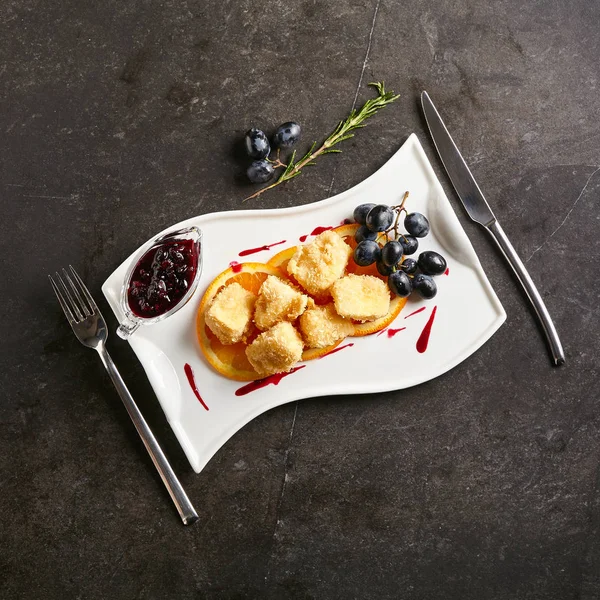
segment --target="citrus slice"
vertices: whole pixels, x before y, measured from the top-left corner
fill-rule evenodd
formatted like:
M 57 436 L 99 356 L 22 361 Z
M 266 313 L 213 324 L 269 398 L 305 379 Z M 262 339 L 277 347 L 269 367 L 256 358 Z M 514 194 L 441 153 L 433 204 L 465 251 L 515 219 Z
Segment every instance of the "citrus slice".
M 213 299 L 222 287 L 236 282 L 253 294 L 257 294 L 262 284 L 269 275 L 281 277 L 282 273 L 278 268 L 261 263 L 242 263 L 226 270 L 216 277 L 204 294 L 198 310 L 196 328 L 200 347 L 204 355 L 213 368 L 226 377 L 240 381 L 252 381 L 260 378 L 246 357 L 245 351 L 247 344 L 242 342 L 230 345 L 223 345 L 205 324 L 205 313 Z M 259 331 L 254 326 L 248 336 L 247 343 L 258 335 Z
M 287 275 L 287 265 L 289 261 L 297 250 L 297 246 L 293 246 L 285 249 L 276 254 L 268 260 L 267 264 L 278 268 L 285 274 Z
M 354 333 L 351 334 L 351 337 L 360 337 L 376 333 L 390 325 L 396 318 L 406 304 L 407 298 L 394 297 L 390 303 L 390 309 L 387 315 L 374 321 L 354 324 Z
M 333 229 L 334 233 L 335 232 L 343 238 L 348 237 L 348 236 L 353 238 L 357 230 L 359 229 L 360 225 L 356 223 L 341 225 Z
M 340 345 L 343 339 L 331 345 L 324 348 L 311 348 L 307 349 L 303 352 L 301 360 L 306 361 L 312 360 L 323 357 Z
M 387 282 L 387 277 L 380 274 L 377 269 L 375 264 L 364 267 L 359 266 L 354 262 L 353 257 L 350 257 L 346 270 L 346 274 L 367 275 L 374 276 Z M 353 237 L 360 226 L 357 224 L 349 224 L 337 227 L 333 230 L 340 235 L 349 246 L 354 250 L 358 244 Z M 379 241 L 385 240 L 385 236 L 380 236 Z
M 387 315 L 374 321 L 362 323 L 355 323 L 355 331 L 352 337 L 364 336 L 379 332 L 393 322 L 407 302 L 407 298 L 401 298 L 393 296 L 390 305 L 390 309 Z M 360 275 L 372 275 L 387 282 L 387 276 L 383 276 L 378 272 L 375 264 L 364 267 L 356 265 L 351 256 L 345 272 Z M 357 224 L 349 224 L 337 227 L 333 230 L 340 235 L 348 245 L 354 249 L 357 245 L 354 236 L 360 226 Z M 385 236 L 381 235 L 378 241 L 381 242 L 385 240 Z
M 309 294 L 295 278 L 295 277 L 287 272 L 287 266 L 289 261 L 295 253 L 298 247 L 297 245 L 286 249 L 273 256 L 267 263 L 267 265 L 279 268 L 281 272 L 280 276 L 287 278 L 294 286 L 304 293 L 310 295 L 316 304 L 321 305 L 331 302 L 331 295 L 327 290 L 321 294 Z

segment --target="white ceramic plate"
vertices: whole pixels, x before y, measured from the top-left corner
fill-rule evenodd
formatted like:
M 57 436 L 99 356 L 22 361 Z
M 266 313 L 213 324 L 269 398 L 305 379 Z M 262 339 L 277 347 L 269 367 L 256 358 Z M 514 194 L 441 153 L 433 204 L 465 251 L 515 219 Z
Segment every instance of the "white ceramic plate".
M 300 399 L 320 396 L 390 391 L 416 385 L 441 375 L 465 359 L 489 339 L 505 320 L 506 314 L 487 279 L 476 255 L 449 202 L 417 138 L 413 133 L 393 157 L 377 172 L 353 188 L 331 198 L 309 205 L 277 210 L 247 210 L 203 215 L 174 225 L 169 231 L 196 224 L 203 232 L 204 265 L 198 290 L 190 302 L 169 319 L 151 326 L 142 327 L 128 340 L 142 364 L 170 423 L 194 470 L 199 473 L 207 462 L 234 433 L 258 415 L 276 406 Z M 351 216 L 355 206 L 365 202 L 398 205 L 405 190 L 411 191 L 407 208 L 424 213 L 431 222 L 431 234 L 421 241 L 420 249 L 437 250 L 447 258 L 449 275 L 437 277 L 438 293 L 434 300 L 426 301 L 411 298 L 390 329 L 403 329 L 391 337 L 387 333 L 345 340 L 345 349 L 306 363 L 305 367 L 285 377 L 276 385 L 268 385 L 242 396 L 234 393 L 245 384 L 226 379 L 211 368 L 200 351 L 195 334 L 196 311 L 203 294 L 210 282 L 233 261 L 267 261 L 272 255 L 286 247 L 298 244 L 301 236 L 309 234 L 318 226 L 336 226 Z M 102 289 L 118 320 L 122 319 L 119 296 L 130 257 L 105 282 Z M 417 342 L 435 307 L 437 307 L 426 352 L 417 351 Z M 208 410 L 197 400 L 184 371 L 185 364 L 191 365 L 199 392 Z M 283 241 L 287 242 L 242 258 L 238 254 L 244 250 Z

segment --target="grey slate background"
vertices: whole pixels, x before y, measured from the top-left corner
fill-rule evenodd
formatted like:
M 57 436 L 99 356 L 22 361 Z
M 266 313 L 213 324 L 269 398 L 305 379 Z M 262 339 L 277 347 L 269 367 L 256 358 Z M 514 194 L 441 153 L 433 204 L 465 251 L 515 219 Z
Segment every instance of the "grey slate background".
M 594 2 L 484 1 L 358 0 L 125 2 L 6 0 L 0 3 L 0 164 L 2 285 L 0 442 L 0 597 L 8 599 L 247 599 L 600 599 L 598 337 L 598 196 L 600 191 L 599 4 Z M 181 524 L 96 355 L 83 349 L 72 336 L 47 285 L 46 274 L 71 261 L 99 299 L 102 280 L 139 244 L 173 222 L 215 210 L 235 210 L 250 189 L 240 184 L 233 143 L 251 124 L 271 128 L 292 118 L 304 125 L 304 140 L 321 139 L 354 104 L 368 97 L 367 82 L 382 79 L 403 97 L 361 131 L 340 156 L 325 157 L 308 173 L 250 205 L 259 209 L 313 202 L 353 186 L 384 163 L 412 131 L 418 133 L 509 316 L 506 324 L 480 351 L 445 376 L 410 390 L 362 397 L 319 398 L 281 407 L 256 419 L 230 440 L 198 477 L 191 471 L 132 352 L 112 334 L 110 350 L 200 513 L 200 523 L 189 529 Z M 530 310 L 489 240 L 465 217 L 435 159 L 416 100 L 423 87 L 429 91 L 546 300 L 567 350 L 567 366 L 553 370 Z

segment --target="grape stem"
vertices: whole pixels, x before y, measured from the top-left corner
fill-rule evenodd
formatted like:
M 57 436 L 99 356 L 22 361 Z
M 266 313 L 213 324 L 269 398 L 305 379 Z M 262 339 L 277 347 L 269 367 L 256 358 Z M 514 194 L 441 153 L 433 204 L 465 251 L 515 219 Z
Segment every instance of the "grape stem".
M 276 160 L 266 159 L 273 167 L 275 169 L 282 167 L 287 168 L 287 165 L 280 160 L 278 156 Z
M 275 169 L 281 167 L 287 168 L 287 165 L 280 160 L 280 150 L 278 147 L 277 151 L 277 155 L 275 160 L 272 160 L 267 157 L 266 156 L 266 161 L 273 165 L 274 170 Z
M 397 209 L 399 211 L 403 211 L 407 212 L 406 208 L 404 206 L 409 196 L 409 191 L 405 191 L 404 195 L 403 196 L 401 204 L 394 206 L 390 207 L 393 209 Z
M 299 160 L 295 162 L 296 151 L 293 152 L 287 165 L 283 165 L 278 156 L 277 160 L 278 166 L 285 166 L 285 169 L 277 181 L 259 190 L 250 196 L 244 199 L 244 202 L 258 197 L 267 191 L 301 174 L 303 167 L 315 164 L 314 159 L 323 154 L 342 152 L 332 147 L 337 144 L 354 136 L 354 130 L 365 126 L 365 121 L 376 113 L 382 108 L 396 100 L 400 96 L 390 92 L 386 92 L 383 82 L 369 83 L 369 85 L 375 87 L 378 93 L 377 97 L 367 100 L 359 110 L 353 109 L 345 119 L 339 122 L 336 128 L 325 140 L 319 148 L 315 150 L 317 143 L 315 141 L 309 151 Z
M 395 222 L 393 226 L 394 234 L 396 239 L 398 236 L 398 226 L 400 217 L 402 213 L 402 209 L 398 209 L 396 216 Z
M 402 201 L 400 205 L 392 206 L 391 208 L 397 211 L 396 218 L 393 226 L 388 229 L 384 232 L 388 241 L 389 241 L 388 233 L 393 230 L 396 238 L 397 239 L 399 235 L 398 230 L 399 221 L 402 211 L 408 212 L 404 206 L 409 195 L 409 191 L 405 191 Z

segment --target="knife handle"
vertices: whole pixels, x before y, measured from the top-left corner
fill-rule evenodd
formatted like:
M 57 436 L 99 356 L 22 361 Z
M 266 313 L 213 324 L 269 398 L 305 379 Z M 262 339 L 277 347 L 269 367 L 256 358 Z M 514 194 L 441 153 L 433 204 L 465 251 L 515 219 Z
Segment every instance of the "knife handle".
M 524 289 L 535 310 L 540 321 L 549 344 L 555 365 L 559 366 L 565 363 L 565 357 L 563 349 L 555 327 L 548 311 L 537 289 L 525 267 L 499 223 L 496 221 L 486 227 L 493 237 L 511 266 Z

